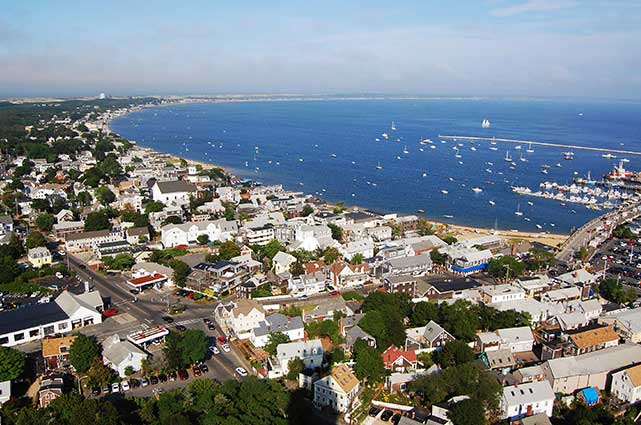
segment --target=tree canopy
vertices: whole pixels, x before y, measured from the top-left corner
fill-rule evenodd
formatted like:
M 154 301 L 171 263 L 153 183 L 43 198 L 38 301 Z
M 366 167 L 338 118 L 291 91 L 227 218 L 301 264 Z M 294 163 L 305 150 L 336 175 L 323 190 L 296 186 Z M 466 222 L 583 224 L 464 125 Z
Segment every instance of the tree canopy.
M 70 363 L 78 373 L 84 373 L 89 370 L 95 360 L 99 358 L 100 352 L 100 346 L 93 337 L 89 337 L 83 334 L 78 334 L 69 349 L 69 361 Z
M 9 380 L 13 380 L 19 377 L 24 370 L 25 362 L 25 358 L 24 353 L 15 349 L 8 347 L 0 347 L 0 382 Z

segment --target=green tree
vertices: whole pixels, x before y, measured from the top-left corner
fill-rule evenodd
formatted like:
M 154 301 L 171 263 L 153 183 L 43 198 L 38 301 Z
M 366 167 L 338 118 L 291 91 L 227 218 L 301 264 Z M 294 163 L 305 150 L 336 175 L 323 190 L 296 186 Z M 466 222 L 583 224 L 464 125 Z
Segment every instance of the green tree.
M 88 383 L 92 386 L 103 386 L 110 383 L 114 380 L 115 376 L 114 371 L 110 368 L 106 366 L 102 363 L 101 359 L 95 358 L 93 361 L 91 366 L 87 372 L 88 379 Z
M 275 355 L 277 350 L 278 345 L 290 342 L 289 337 L 285 334 L 281 332 L 277 332 L 268 334 L 268 342 L 265 347 L 265 351 L 271 355 Z
M 204 361 L 206 357 L 208 349 L 208 339 L 206 335 L 202 330 L 196 329 L 188 329 L 182 334 L 182 338 L 179 345 L 182 355 L 183 362 L 186 364 L 192 364 Z
M 457 242 L 458 240 L 457 238 L 452 235 L 447 235 L 441 239 L 449 245 L 451 245 Z
M 274 239 L 269 242 L 264 246 L 261 249 L 262 254 L 267 257 L 271 259 L 273 259 L 276 254 L 280 251 L 285 251 L 285 248 L 278 240 Z
M 487 423 L 484 406 L 479 400 L 473 399 L 467 399 L 458 402 L 452 407 L 448 416 L 452 421 L 454 425 L 483 425 Z
M 413 326 L 418 327 L 427 325 L 431 321 L 439 321 L 439 310 L 438 306 L 434 303 L 424 302 L 419 302 L 414 305 L 410 318 Z
M 519 260 L 511 256 L 503 256 L 490 260 L 487 270 L 488 273 L 493 276 L 499 278 L 506 278 L 509 270 L 509 277 L 515 278 L 522 275 L 525 269 L 525 264 Z
M 327 360 L 330 365 L 341 363 L 345 361 L 345 354 L 344 350 L 339 347 L 335 347 L 330 350 L 331 351 L 326 352 L 326 354 Z
M 177 286 L 182 287 L 185 285 L 188 276 L 191 270 L 189 266 L 184 262 L 180 260 L 174 258 L 169 261 L 168 264 L 173 270 L 174 274 L 173 275 L 174 281 Z
M 425 219 L 423 218 L 419 218 L 416 229 L 417 232 L 420 236 L 433 235 L 435 234 L 435 232 L 433 224 L 429 222 Z
M 332 264 L 337 260 L 343 257 L 342 256 L 342 255 L 338 249 L 334 247 L 328 247 L 323 253 L 323 257 L 326 264 L 328 265 Z
M 15 258 L 7 255 L 3 255 L 0 259 L 0 284 L 6 284 L 11 282 L 20 275 L 22 271 Z
M 240 255 L 240 248 L 237 244 L 232 241 L 225 241 L 219 246 L 219 250 L 218 254 L 219 258 L 224 260 L 228 260 L 239 255 Z
M 527 261 L 527 267 L 529 270 L 536 271 L 541 270 L 545 268 L 553 266 L 555 263 L 555 258 L 554 253 L 538 247 L 534 247 L 529 250 L 529 255 Z
M 129 270 L 135 264 L 135 260 L 131 254 L 123 253 L 119 253 L 115 257 L 109 256 L 102 257 L 102 261 L 104 262 L 106 267 L 111 270 Z
M 165 339 L 165 344 L 163 348 L 163 351 L 166 363 L 169 368 L 176 369 L 183 368 L 185 364 L 183 359 L 181 346 L 182 336 L 179 332 L 171 331 Z M 142 370 L 145 370 L 144 366 Z
M 46 240 L 43 234 L 37 231 L 31 231 L 28 235 L 25 242 L 25 245 L 27 249 L 38 247 L 46 246 Z
M 441 350 L 435 351 L 432 355 L 432 359 L 443 368 L 450 367 L 473 361 L 475 357 L 473 350 L 463 341 L 455 340 L 447 343 Z
M 8 381 L 16 379 L 23 373 L 25 364 L 25 357 L 23 352 L 7 347 L 0 347 L 0 381 Z
M 306 217 L 314 213 L 314 210 L 312 206 L 308 204 L 305 204 L 303 207 L 302 212 L 302 216 L 305 217 Z
M 148 213 L 158 212 L 162 211 L 165 207 L 165 206 L 162 202 L 158 201 L 149 201 L 144 205 L 145 213 L 150 214 Z
M 299 375 L 304 369 L 304 363 L 302 359 L 296 357 L 288 362 L 288 368 L 289 370 L 286 378 L 290 380 L 297 380 Z
M 292 263 L 290 267 L 290 273 L 294 276 L 299 276 L 305 274 L 305 269 L 303 263 L 299 261 L 295 261 L 297 262 Z
M 445 255 L 440 253 L 437 249 L 432 249 L 430 252 L 430 257 L 434 264 L 441 265 L 441 266 L 445 265 L 446 261 L 446 257 Z
M 343 233 L 343 229 L 339 226 L 335 224 L 329 222 L 328 227 L 330 228 L 331 232 L 332 238 L 338 241 L 342 241 Z
M 96 189 L 94 193 L 96 198 L 102 205 L 106 206 L 110 204 L 116 200 L 115 194 L 106 186 L 101 186 Z
M 107 215 L 105 211 L 101 210 L 99 211 L 94 211 L 90 213 L 86 216 L 85 220 L 84 231 L 93 231 L 109 229 L 111 228 L 111 224 Z
M 83 334 L 78 334 L 69 349 L 69 361 L 70 363 L 78 373 L 84 373 L 89 370 L 95 360 L 99 358 L 100 352 L 100 348 L 94 337 L 88 337 Z
M 359 253 L 357 253 L 351 258 L 350 263 L 354 265 L 362 264 L 364 258 L 363 254 Z
M 199 245 L 207 245 L 209 242 L 209 236 L 206 234 L 202 234 L 197 237 L 197 241 Z
M 51 231 L 52 228 L 56 221 L 55 217 L 51 214 L 42 214 L 38 216 L 36 220 L 36 224 L 39 229 L 43 231 Z
M 474 340 L 476 334 L 476 330 L 480 328 L 480 322 L 478 317 L 474 312 L 470 303 L 464 300 L 458 300 L 452 304 L 443 304 L 439 306 L 439 323 L 451 334 L 457 339 L 468 342 Z
M 635 290 L 630 291 L 626 291 L 621 283 L 617 282 L 617 280 L 609 278 L 610 279 L 605 279 L 599 284 L 598 289 L 599 294 L 604 298 L 612 302 L 619 304 L 626 304 L 637 299 Z
M 362 380 L 365 379 L 369 385 L 380 383 L 385 375 L 385 368 L 383 360 L 381 356 L 373 347 L 365 346 L 356 352 L 354 371 L 357 377 Z
M 625 225 L 626 224 L 621 224 L 616 227 L 613 232 L 614 236 L 618 238 L 627 239 L 634 239 L 637 237 L 636 236 L 632 231 L 629 226 Z
M 90 193 L 86 191 L 82 191 L 77 194 L 76 199 L 76 200 L 81 207 L 86 207 L 90 205 L 92 203 L 93 199 Z

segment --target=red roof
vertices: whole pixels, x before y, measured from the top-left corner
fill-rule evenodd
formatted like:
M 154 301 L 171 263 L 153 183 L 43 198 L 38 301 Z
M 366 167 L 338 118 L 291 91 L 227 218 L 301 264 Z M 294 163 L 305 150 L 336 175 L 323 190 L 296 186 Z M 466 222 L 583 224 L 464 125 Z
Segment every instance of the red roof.
M 393 344 L 385 350 L 382 354 L 383 360 L 385 364 L 386 368 L 388 368 L 397 360 L 401 357 L 405 359 L 409 363 L 413 363 L 417 362 L 416 352 L 412 350 L 410 351 L 405 351 L 401 350 Z
M 133 279 L 127 281 L 128 284 L 135 286 L 139 286 L 148 284 L 163 280 L 168 278 L 164 274 L 156 273 L 152 275 L 148 275 Z
M 325 263 L 324 260 L 318 260 L 316 261 L 310 261 L 308 262 L 304 265 L 306 274 L 309 274 L 317 272 L 321 270 L 325 267 Z

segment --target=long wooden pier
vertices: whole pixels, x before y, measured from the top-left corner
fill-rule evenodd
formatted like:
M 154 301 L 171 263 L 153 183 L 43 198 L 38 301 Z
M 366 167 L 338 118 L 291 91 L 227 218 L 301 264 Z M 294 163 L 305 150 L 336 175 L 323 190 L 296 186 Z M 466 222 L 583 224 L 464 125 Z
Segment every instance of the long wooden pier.
M 539 146 L 562 148 L 576 150 L 582 150 L 609 153 L 614 153 L 628 155 L 634 155 L 641 156 L 641 152 L 628 150 L 593 147 L 575 145 L 571 145 L 555 143 L 526 140 L 521 140 L 490 137 L 467 136 L 447 135 L 439 135 L 439 139 L 454 140 L 484 141 L 519 144 L 529 144 Z

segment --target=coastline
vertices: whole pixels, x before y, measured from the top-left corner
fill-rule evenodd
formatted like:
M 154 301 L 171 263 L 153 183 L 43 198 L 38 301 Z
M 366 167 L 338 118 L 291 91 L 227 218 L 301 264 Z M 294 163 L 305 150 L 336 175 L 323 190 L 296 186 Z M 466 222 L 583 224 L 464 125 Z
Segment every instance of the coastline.
M 556 247 L 563 243 L 570 235 L 558 233 L 524 231 L 515 229 L 495 229 L 443 222 L 432 219 L 422 213 L 422 217 L 439 229 L 438 234 L 446 234 L 454 236 L 461 240 L 465 240 L 484 235 L 496 235 L 507 240 L 520 240 L 541 243 L 552 247 Z M 111 128 L 111 121 L 134 112 L 138 112 L 144 109 L 149 108 L 172 106 L 195 103 L 223 103 L 246 102 L 271 102 L 316 100 L 310 97 L 284 98 L 277 98 L 263 97 L 262 100 L 248 99 L 243 100 L 227 98 L 217 100 L 208 98 L 186 101 L 182 98 L 157 105 L 143 105 L 119 111 L 118 116 L 110 117 L 105 123 L 109 131 L 122 136 Z M 167 155 L 172 162 L 186 161 L 189 165 L 201 165 L 203 169 L 220 168 L 227 174 L 233 175 L 227 167 L 200 160 L 195 160 L 179 156 L 166 152 L 160 152 L 150 147 L 139 145 L 136 141 L 136 146 L 157 153 Z M 349 210 L 369 210 L 367 208 L 356 205 L 350 205 L 344 202 L 345 208 Z M 373 98 L 335 98 L 326 100 L 367 100 L 384 99 L 372 97 Z M 319 199 L 326 208 L 333 208 L 339 202 L 331 202 Z M 402 97 L 386 97 L 387 99 L 394 98 L 403 99 Z M 415 97 L 406 97 L 410 99 Z

